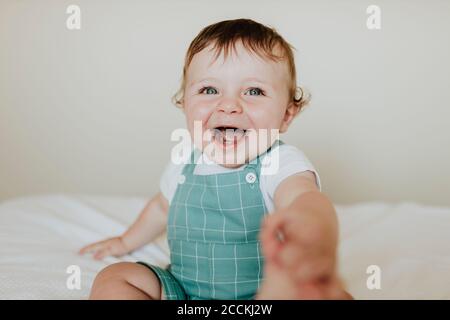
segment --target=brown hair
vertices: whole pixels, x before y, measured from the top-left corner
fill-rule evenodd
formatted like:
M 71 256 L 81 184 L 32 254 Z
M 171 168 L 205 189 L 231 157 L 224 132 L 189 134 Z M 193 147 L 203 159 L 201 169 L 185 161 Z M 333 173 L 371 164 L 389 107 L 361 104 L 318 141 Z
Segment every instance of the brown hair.
M 186 54 L 181 87 L 173 97 L 172 100 L 177 107 L 181 106 L 183 100 L 187 70 L 194 56 L 208 46 L 214 44 L 213 48 L 216 52 L 215 57 L 216 60 L 222 51 L 226 59 L 231 49 L 235 49 L 236 42 L 241 41 L 245 48 L 263 58 L 268 58 L 274 61 L 280 61 L 286 59 L 290 75 L 290 83 L 289 94 L 292 100 L 300 112 L 310 99 L 310 95 L 301 88 L 296 86 L 296 70 L 293 52 L 295 48 L 282 38 L 274 28 L 271 28 L 249 19 L 237 19 L 235 20 L 226 20 L 208 26 L 201 30 L 191 43 Z M 277 55 L 273 52 L 279 47 L 282 55 Z

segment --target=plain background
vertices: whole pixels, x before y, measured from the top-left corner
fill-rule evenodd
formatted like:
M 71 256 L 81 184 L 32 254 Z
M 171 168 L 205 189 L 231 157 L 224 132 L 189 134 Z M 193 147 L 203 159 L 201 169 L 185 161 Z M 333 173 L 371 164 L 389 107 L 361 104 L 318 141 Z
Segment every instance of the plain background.
M 158 181 L 174 143 L 170 141 L 170 132 L 185 125 L 182 112 L 174 107 L 170 100 L 180 83 L 184 55 L 190 42 L 203 27 L 223 19 L 250 18 L 276 28 L 297 50 L 296 55 L 299 83 L 309 89 L 313 97 L 311 104 L 296 120 L 283 140 L 302 149 L 320 173 L 324 192 L 336 203 L 350 203 L 366 201 L 411 201 L 436 205 L 450 205 L 449 189 L 450 181 L 450 48 L 448 37 L 450 26 L 450 1 L 179 1 L 100 1 L 0 0 L 0 200 L 33 194 L 56 192 L 129 196 L 150 196 L 158 190 Z M 71 3 L 81 7 L 81 30 L 70 31 L 66 27 L 66 9 Z M 381 30 L 368 30 L 366 9 L 371 3 L 381 7 Z

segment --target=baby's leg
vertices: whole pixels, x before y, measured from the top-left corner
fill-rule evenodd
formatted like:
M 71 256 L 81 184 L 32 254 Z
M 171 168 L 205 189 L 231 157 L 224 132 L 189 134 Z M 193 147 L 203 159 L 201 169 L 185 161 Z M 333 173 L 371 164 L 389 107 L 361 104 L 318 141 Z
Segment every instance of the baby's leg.
M 142 300 L 147 299 L 154 300 L 160 300 L 164 299 L 161 286 L 157 276 L 148 268 L 140 264 L 128 262 L 121 262 L 109 266 L 102 270 L 95 278 L 91 291 L 89 299 L 95 300 L 110 299 L 125 299 Z

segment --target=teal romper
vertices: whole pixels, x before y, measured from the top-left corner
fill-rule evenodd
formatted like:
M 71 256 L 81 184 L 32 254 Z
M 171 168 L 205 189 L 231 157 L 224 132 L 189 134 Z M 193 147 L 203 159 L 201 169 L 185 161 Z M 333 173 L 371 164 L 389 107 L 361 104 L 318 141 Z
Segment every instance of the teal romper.
M 262 156 L 282 141 L 277 141 L 270 149 L 250 162 L 241 170 L 209 175 L 194 175 L 195 161 L 201 154 L 197 149 L 191 154 L 191 162 L 185 165 L 169 210 L 167 232 L 171 264 L 165 269 L 142 262 L 137 262 L 150 268 L 158 277 L 162 285 L 165 297 L 169 300 L 232 299 L 253 299 L 263 278 L 263 257 L 259 239 L 259 234 L 262 221 L 267 211 L 259 185 Z

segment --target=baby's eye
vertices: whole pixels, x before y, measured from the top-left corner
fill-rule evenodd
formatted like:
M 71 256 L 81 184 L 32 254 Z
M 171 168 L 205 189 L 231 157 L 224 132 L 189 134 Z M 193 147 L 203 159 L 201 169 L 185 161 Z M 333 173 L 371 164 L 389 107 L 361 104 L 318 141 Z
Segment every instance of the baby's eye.
M 257 96 L 262 95 L 264 95 L 264 91 L 259 88 L 251 88 L 245 93 L 249 93 L 249 95 Z
M 211 87 L 204 87 L 200 89 L 199 93 L 204 93 L 208 95 L 217 94 L 218 92 L 215 88 Z

